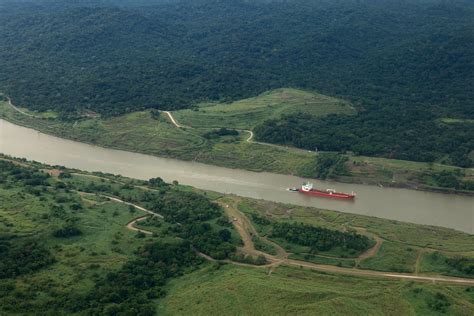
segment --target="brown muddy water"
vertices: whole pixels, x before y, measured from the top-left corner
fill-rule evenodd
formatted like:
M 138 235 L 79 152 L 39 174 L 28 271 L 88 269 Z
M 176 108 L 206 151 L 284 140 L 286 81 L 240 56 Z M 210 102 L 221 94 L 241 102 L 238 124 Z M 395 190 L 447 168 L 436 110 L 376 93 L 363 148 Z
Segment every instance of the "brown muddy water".
M 0 153 L 53 165 L 59 165 L 89 171 L 100 171 L 140 179 L 147 179 L 158 176 L 167 181 L 177 180 L 181 183 L 203 189 L 253 198 L 365 215 L 414 223 L 441 226 L 474 234 L 474 197 L 392 188 L 386 188 L 357 184 L 348 184 L 325 181 L 311 181 L 319 188 L 332 188 L 342 192 L 357 192 L 356 201 L 341 201 L 324 198 L 312 197 L 286 191 L 288 187 L 298 186 L 307 179 L 292 176 L 268 173 L 260 173 L 220 167 L 198 163 L 162 158 L 119 150 L 109 149 L 55 137 L 27 128 L 16 125 L 0 119 Z

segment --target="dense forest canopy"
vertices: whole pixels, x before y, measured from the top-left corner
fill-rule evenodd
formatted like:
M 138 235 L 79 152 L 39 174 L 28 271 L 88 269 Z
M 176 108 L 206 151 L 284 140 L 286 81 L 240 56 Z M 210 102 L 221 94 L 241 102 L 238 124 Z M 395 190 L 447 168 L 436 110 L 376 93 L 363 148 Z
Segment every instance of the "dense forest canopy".
M 451 154 L 447 162 L 465 166 L 473 164 L 468 157 L 472 147 L 473 126 L 439 126 L 437 118 L 474 118 L 474 4 L 469 1 L 446 1 L 430 0 L 404 1 L 389 0 L 373 1 L 311 1 L 307 0 L 269 1 L 192 0 L 188 1 L 143 0 L 139 1 L 118 0 L 82 1 L 45 0 L 35 2 L 2 0 L 0 4 L 0 89 L 16 103 L 38 111 L 51 109 L 65 113 L 73 113 L 90 110 L 109 116 L 147 108 L 168 109 L 186 108 L 202 100 L 230 101 L 256 95 L 267 90 L 282 87 L 293 87 L 341 97 L 352 101 L 359 111 L 357 118 L 339 116 L 318 121 L 310 117 L 295 116 L 263 126 L 261 139 L 309 148 L 319 147 L 328 150 L 349 150 L 366 154 L 426 161 L 432 161 Z M 297 132 L 279 139 L 273 135 L 282 133 L 276 125 L 286 125 L 289 119 L 299 126 L 314 127 L 307 132 L 312 136 L 310 141 Z M 342 132 L 346 136 L 348 131 L 354 131 L 344 141 L 350 145 L 335 144 Z M 442 141 L 429 141 L 424 145 L 417 141 L 429 134 L 437 140 L 439 135 Z M 406 138 L 409 144 L 400 144 L 397 140 Z M 321 129 L 331 136 L 318 135 Z M 418 158 L 416 151 L 423 152 Z
M 276 87 L 294 86 L 346 97 L 356 101 L 395 104 L 420 103 L 457 116 L 472 114 L 473 34 L 473 6 L 466 2 L 411 1 L 284 1 L 141 1 L 137 4 L 157 4 L 152 6 L 117 7 L 109 4 L 127 4 L 131 1 L 57 1 L 39 1 L 34 5 L 17 3 L 13 6 L 4 5 L 1 11 L 0 44 L 0 88 L 19 104 L 40 110 L 51 108 L 64 111 L 87 108 L 106 114 L 116 114 L 148 107 L 172 109 L 186 106 L 203 99 L 225 100 L 248 97 Z

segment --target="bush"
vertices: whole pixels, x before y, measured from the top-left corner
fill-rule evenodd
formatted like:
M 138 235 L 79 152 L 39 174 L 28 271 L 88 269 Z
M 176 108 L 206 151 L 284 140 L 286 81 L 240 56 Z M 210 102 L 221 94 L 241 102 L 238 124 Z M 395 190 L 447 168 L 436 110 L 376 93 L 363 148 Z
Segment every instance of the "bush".
M 238 131 L 232 129 L 220 128 L 222 129 L 212 131 L 205 134 L 202 136 L 208 139 L 211 139 L 220 137 L 225 136 L 237 136 L 239 135 Z
M 271 221 L 264 217 L 254 213 L 252 213 L 252 219 L 255 223 L 259 225 L 266 226 L 271 224 Z
M 340 247 L 347 250 L 355 250 L 360 252 L 366 250 L 371 246 L 371 242 L 368 237 L 351 232 L 344 232 L 298 223 L 293 224 L 285 223 L 274 223 L 272 233 L 271 232 L 272 237 L 283 238 L 290 242 L 301 245 L 311 247 L 313 251 L 328 251 L 335 247 Z
M 447 297 L 443 294 L 439 292 L 438 292 L 433 296 L 435 297 L 430 297 L 427 301 L 429 308 L 433 310 L 439 312 L 444 313 L 448 310 L 447 309 L 451 304 Z
M 55 262 L 55 260 L 51 253 L 42 245 L 36 241 L 22 241 L 10 242 L 0 241 L 0 279 L 5 278 L 12 278 L 39 270 Z
M 455 257 L 446 259 L 446 262 L 448 265 L 461 272 L 468 275 L 474 275 L 474 259 L 458 256 Z
M 53 236 L 59 238 L 66 238 L 78 236 L 82 235 L 82 231 L 80 229 L 73 225 L 68 225 L 56 230 L 53 232 Z

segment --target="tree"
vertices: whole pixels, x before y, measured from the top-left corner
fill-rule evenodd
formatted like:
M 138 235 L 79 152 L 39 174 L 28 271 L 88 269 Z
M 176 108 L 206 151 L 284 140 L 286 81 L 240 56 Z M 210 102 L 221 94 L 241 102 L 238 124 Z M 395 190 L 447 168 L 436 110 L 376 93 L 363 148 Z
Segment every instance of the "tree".
M 221 240 L 225 242 L 229 241 L 231 238 L 231 234 L 229 230 L 227 229 L 223 229 L 218 232 L 218 233 Z

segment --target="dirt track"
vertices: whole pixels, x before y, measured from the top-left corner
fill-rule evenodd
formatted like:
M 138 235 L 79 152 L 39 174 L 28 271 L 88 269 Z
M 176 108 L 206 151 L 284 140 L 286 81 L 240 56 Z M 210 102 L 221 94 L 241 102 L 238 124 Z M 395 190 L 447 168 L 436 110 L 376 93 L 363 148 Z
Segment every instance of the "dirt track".
M 292 259 L 288 259 L 286 251 L 283 250 L 283 258 L 279 255 L 275 256 L 256 250 L 252 240 L 252 236 L 258 236 L 253 226 L 244 214 L 239 211 L 232 205 L 226 204 L 225 206 L 226 214 L 238 220 L 233 220 L 234 225 L 244 241 L 244 245 L 243 250 L 250 250 L 249 254 L 263 254 L 268 261 L 270 261 L 272 266 L 282 265 L 307 268 L 312 270 L 349 275 L 370 277 L 374 277 L 396 279 L 402 279 L 415 281 L 436 283 L 436 282 L 453 284 L 474 285 L 474 279 L 470 279 L 449 277 L 421 276 L 409 274 L 395 273 L 387 273 L 378 271 L 357 269 L 358 268 L 345 268 L 334 266 L 318 264 Z M 358 259 L 371 257 L 376 255 L 383 241 L 379 238 L 373 247 L 361 255 Z
M 249 134 L 248 138 L 244 141 L 251 143 L 263 145 L 287 150 L 289 148 L 284 146 L 273 144 L 255 141 L 253 140 L 254 136 L 254 135 L 253 131 L 245 129 L 240 129 L 230 128 L 233 130 L 240 132 L 245 132 Z M 178 128 L 184 128 L 193 129 L 193 127 L 189 126 L 185 126 L 178 123 L 175 119 L 170 111 L 161 111 L 161 112 L 166 114 L 172 123 Z M 301 151 L 305 152 L 306 150 L 294 148 L 291 149 L 294 150 Z M 213 129 L 217 130 L 220 128 L 210 128 Z
M 378 252 L 383 242 L 383 240 L 378 236 L 373 234 L 367 233 L 366 229 L 362 228 L 357 228 L 358 233 L 362 234 L 374 239 L 376 241 L 375 245 L 361 254 L 356 258 L 356 264 L 358 265 L 361 261 L 371 257 L 374 257 Z
M 17 107 L 12 103 L 10 98 L 8 96 L 7 98 L 8 104 L 9 104 L 11 108 L 12 108 L 16 111 L 26 116 L 32 117 L 34 118 L 38 118 L 38 117 L 29 113 L 23 111 Z
M 147 220 L 146 219 L 150 216 L 146 215 L 137 218 L 129 222 L 126 227 L 130 230 L 141 232 L 148 235 L 152 235 L 153 233 L 149 231 L 141 229 L 135 227 L 135 224 L 141 221 Z
M 178 128 L 193 128 L 191 127 L 181 125 L 178 123 L 177 122 L 172 115 L 170 111 L 161 111 L 166 114 L 174 125 Z

